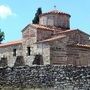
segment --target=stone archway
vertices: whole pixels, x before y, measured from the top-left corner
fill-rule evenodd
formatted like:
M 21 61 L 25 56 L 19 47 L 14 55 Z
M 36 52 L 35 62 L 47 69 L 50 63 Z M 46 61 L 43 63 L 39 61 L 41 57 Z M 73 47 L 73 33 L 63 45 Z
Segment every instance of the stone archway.
M 24 66 L 25 64 L 23 56 L 17 56 L 14 66 Z
M 34 60 L 32 64 L 35 65 L 33 64 L 38 65 L 43 65 L 43 59 L 42 55 L 37 54 L 37 56 L 36 54 Z

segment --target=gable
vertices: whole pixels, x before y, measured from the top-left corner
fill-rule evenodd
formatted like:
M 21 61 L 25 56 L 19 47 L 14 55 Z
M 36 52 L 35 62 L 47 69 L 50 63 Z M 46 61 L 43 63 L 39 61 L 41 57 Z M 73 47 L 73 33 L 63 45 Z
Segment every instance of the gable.
M 37 30 L 36 32 L 36 30 L 33 26 L 32 28 L 30 24 L 26 26 L 22 31 L 22 36 L 25 40 L 25 38 L 36 37 Z
M 90 43 L 89 39 L 90 35 L 86 34 L 86 33 L 81 31 L 78 29 L 74 30 L 69 30 L 61 32 L 58 34 L 61 35 L 63 34 L 69 37 L 69 42 L 67 43 L 73 43 L 76 44 L 74 43 L 78 44 L 76 43 L 85 44 L 89 44 Z
M 73 33 L 72 34 L 72 38 L 76 43 L 83 44 L 89 44 L 90 41 L 89 40 L 90 35 L 89 35 L 86 33 L 78 29 L 76 31 L 75 29 Z
M 78 29 L 76 30 L 81 33 L 90 37 L 90 35 Z
M 62 31 L 56 34 L 55 35 L 55 36 L 64 35 L 68 36 L 69 38 L 68 44 L 74 44 L 72 43 L 76 44 L 78 43 L 81 44 L 90 44 L 90 40 L 89 39 L 90 35 L 78 29 L 70 30 L 71 29 L 63 31 Z

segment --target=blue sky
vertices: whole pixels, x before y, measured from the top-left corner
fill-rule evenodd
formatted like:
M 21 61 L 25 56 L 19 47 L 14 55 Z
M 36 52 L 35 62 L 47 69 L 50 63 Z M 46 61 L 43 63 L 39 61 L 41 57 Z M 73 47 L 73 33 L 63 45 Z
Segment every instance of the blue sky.
M 33 19 L 35 14 L 38 7 L 41 7 L 43 12 L 45 12 L 50 11 L 54 9 L 54 5 L 56 5 L 56 9 L 60 11 L 62 11 L 70 14 L 71 16 L 71 22 L 70 20 L 71 25 L 71 29 L 77 28 L 89 34 L 90 34 L 90 0 L 0 0 L 0 26 L 1 30 L 5 32 L 5 38 L 4 42 L 12 41 L 13 40 L 17 40 L 22 38 L 21 33 L 22 35 L 21 31 L 26 25 L 32 22 L 32 18 Z

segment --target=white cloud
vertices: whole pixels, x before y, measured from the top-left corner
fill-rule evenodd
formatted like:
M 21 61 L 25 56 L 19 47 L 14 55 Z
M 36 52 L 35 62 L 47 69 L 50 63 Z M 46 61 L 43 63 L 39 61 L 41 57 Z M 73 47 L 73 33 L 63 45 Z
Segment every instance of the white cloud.
M 7 18 L 9 16 L 15 15 L 14 14 L 10 8 L 10 7 L 4 5 L 0 5 L 0 18 L 3 19 Z

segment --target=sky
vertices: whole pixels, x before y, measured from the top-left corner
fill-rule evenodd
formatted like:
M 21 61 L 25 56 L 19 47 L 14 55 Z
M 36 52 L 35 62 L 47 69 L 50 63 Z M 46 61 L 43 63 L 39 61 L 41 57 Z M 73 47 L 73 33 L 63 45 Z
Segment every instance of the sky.
M 71 16 L 70 21 L 70 25 L 71 29 L 76 29 L 74 28 L 78 29 L 77 28 L 85 32 L 86 33 L 90 34 L 90 0 L 0 0 L 0 28 L 3 32 L 4 30 L 5 36 L 5 40 L 2 42 L 6 42 L 20 39 L 22 38 L 22 34 L 21 32 L 24 27 L 28 24 L 32 23 L 32 19 L 33 19 L 36 12 L 37 8 L 41 7 L 42 8 L 42 12 L 44 13 L 49 11 L 54 10 L 54 6 L 56 6 L 56 9 L 63 12 L 69 13 Z

